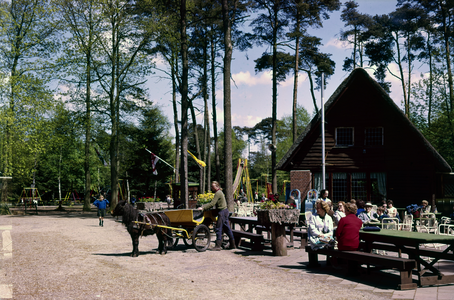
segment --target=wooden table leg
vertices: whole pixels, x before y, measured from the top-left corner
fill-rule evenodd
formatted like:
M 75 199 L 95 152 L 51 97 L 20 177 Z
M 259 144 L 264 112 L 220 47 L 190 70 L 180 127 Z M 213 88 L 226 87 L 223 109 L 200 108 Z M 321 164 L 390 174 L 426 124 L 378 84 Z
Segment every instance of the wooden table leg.
M 285 227 L 284 225 L 280 225 L 277 223 L 272 223 L 271 227 L 272 235 L 272 245 L 273 255 L 278 256 L 287 256 L 287 251 L 286 234 Z

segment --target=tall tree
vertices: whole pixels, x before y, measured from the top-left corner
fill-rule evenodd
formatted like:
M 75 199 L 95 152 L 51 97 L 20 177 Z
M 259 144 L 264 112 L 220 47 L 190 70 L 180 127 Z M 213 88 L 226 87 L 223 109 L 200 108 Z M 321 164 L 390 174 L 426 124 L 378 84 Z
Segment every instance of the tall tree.
M 344 26 L 348 28 L 347 30 L 341 30 L 340 35 L 340 40 L 347 42 L 353 46 L 351 57 L 344 58 L 343 71 L 350 71 L 357 67 L 364 67 L 364 61 L 363 57 L 364 53 L 364 44 L 367 39 L 365 33 L 372 22 L 372 17 L 367 14 L 361 14 L 357 9 L 360 5 L 354 1 L 347 1 L 341 15 L 341 19 L 345 24 Z
M 99 17 L 99 8 L 96 1 L 92 0 L 72 1 L 74 0 L 62 0 L 60 3 L 61 14 L 71 34 L 71 38 L 67 40 L 65 49 L 69 50 L 65 60 L 72 62 L 77 72 L 72 72 L 73 76 L 75 75 L 79 82 L 78 86 L 85 88 L 85 118 L 84 122 L 85 130 L 85 157 L 84 161 L 85 181 L 84 203 L 83 210 L 90 211 L 91 177 L 90 171 L 91 135 L 92 125 L 91 93 L 93 66 L 92 58 L 96 52 L 95 45 L 97 41 L 96 32 L 101 20 Z
M 225 175 L 225 194 L 229 211 L 233 211 L 234 200 L 233 197 L 233 174 L 231 162 L 232 160 L 232 131 L 231 108 L 231 67 L 233 48 L 233 44 L 235 41 L 239 44 L 241 43 L 240 34 L 236 29 L 241 22 L 241 15 L 247 10 L 247 1 L 237 0 L 222 0 L 222 18 L 224 39 L 223 43 L 224 49 L 223 72 L 224 112 L 224 153 Z M 240 49 L 244 49 L 242 45 L 239 45 Z M 231 36 L 233 31 L 236 36 Z
M 277 100 L 278 68 L 278 64 L 283 60 L 278 60 L 278 54 L 282 57 L 287 56 L 284 54 L 279 52 L 279 47 L 282 47 L 288 24 L 288 20 L 285 15 L 285 12 L 288 7 L 288 2 L 279 0 L 256 0 L 253 7 L 258 16 L 251 23 L 252 29 L 256 37 L 257 44 L 260 45 L 267 44 L 272 53 L 266 52 L 263 53 L 261 58 L 256 61 L 256 66 L 262 61 L 271 59 L 272 65 L 272 137 L 271 146 L 274 150 L 276 146 L 277 111 Z M 275 166 L 277 162 L 276 157 L 276 152 L 272 150 L 272 183 L 273 193 L 277 193 L 277 180 Z M 286 59 L 288 65 L 291 61 Z M 256 67 L 257 71 L 261 69 Z
M 143 78 L 149 73 L 149 64 L 147 64 L 147 58 L 143 51 L 145 47 L 151 40 L 154 32 L 146 29 L 152 24 L 144 15 L 137 15 L 142 12 L 127 0 L 102 0 L 100 4 L 103 20 L 102 33 L 97 36 L 100 42 L 101 53 L 96 56 L 95 69 L 101 91 L 107 95 L 108 103 L 106 103 L 111 124 L 110 156 L 111 164 L 111 186 L 112 194 L 111 205 L 116 206 L 118 198 L 118 189 L 120 165 L 119 146 L 119 130 L 121 109 L 134 109 L 139 103 L 148 101 L 143 86 L 144 82 Z
M 23 128 L 27 123 L 19 119 L 20 112 L 28 107 L 34 107 L 36 113 L 42 108 L 47 110 L 48 101 L 44 101 L 45 87 L 50 79 L 50 69 L 54 66 L 51 62 L 58 45 L 58 39 L 56 35 L 59 25 L 55 17 L 55 10 L 50 1 L 32 0 L 18 0 L 14 1 L 0 1 L 0 71 L 6 79 L 9 85 L 5 91 L 7 95 L 4 99 L 8 102 L 4 104 L 7 108 L 2 115 L 5 126 L 5 131 L 1 156 L 2 158 L 1 164 L 3 176 L 10 176 L 14 174 L 13 151 L 17 145 L 18 139 L 17 133 L 30 128 Z M 8 181 L 4 180 L 2 187 L 2 201 L 6 201 L 8 194 Z M 36 154 L 40 147 L 32 148 Z M 36 115 L 36 120 L 41 120 Z M 25 114 L 23 116 L 32 117 Z
M 229 0 L 222 0 L 222 14 L 224 34 L 224 70 L 223 79 L 224 101 L 224 156 L 225 178 L 225 194 L 229 211 L 233 212 L 233 185 L 232 156 L 232 131 L 231 108 L 231 85 L 230 87 L 231 70 L 232 52 L 233 52 L 231 32 L 232 26 L 230 16 L 235 14 L 237 4 L 238 0 L 233 0 L 233 8 L 229 6 Z
M 422 20 L 424 16 L 423 10 L 406 4 L 400 7 L 389 15 L 373 16 L 374 23 L 368 28 L 369 40 L 365 47 L 365 52 L 370 60 L 370 64 L 378 67 L 375 73 L 380 79 L 384 79 L 384 71 L 386 70 L 401 82 L 405 111 L 406 115 L 409 116 L 410 98 L 411 92 L 411 75 L 413 71 L 413 66 L 415 58 L 415 52 L 422 48 L 424 40 L 419 29 L 422 25 Z M 394 73 L 389 67 L 390 62 L 394 62 L 398 67 L 398 72 Z M 404 70 L 406 65 L 407 70 Z
M 294 52 L 295 52 L 294 65 L 294 81 L 293 98 L 292 115 L 293 121 L 292 125 L 293 131 L 293 141 L 295 141 L 297 137 L 297 98 L 298 80 L 300 60 L 300 44 L 304 34 L 309 27 L 322 27 L 322 20 L 329 18 L 328 12 L 338 10 L 340 6 L 340 2 L 336 0 L 312 1 L 298 0 L 291 0 L 288 12 L 289 18 L 293 24 L 292 30 L 286 35 L 295 41 Z

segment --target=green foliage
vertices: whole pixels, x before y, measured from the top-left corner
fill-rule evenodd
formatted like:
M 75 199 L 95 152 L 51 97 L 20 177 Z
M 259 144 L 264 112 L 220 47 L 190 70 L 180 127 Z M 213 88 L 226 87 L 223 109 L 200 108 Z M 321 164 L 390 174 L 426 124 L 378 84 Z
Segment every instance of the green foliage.
M 277 153 L 277 160 L 280 161 L 290 148 L 293 144 L 292 129 L 292 116 L 288 115 L 285 115 L 280 122 L 278 122 L 277 134 L 278 138 Z M 297 114 L 297 132 L 298 136 L 302 133 L 311 120 L 311 117 L 305 108 L 297 103 L 296 116 Z
M 426 138 L 451 166 L 454 165 L 454 149 L 452 146 L 454 143 L 454 128 L 452 125 L 452 116 L 447 108 L 449 107 L 448 81 L 448 77 L 444 69 L 436 69 L 433 74 L 434 76 L 432 86 L 432 96 L 430 97 L 430 90 L 431 83 L 429 78 L 422 78 L 418 82 L 413 84 L 412 95 L 413 101 L 411 102 L 410 111 L 411 120 L 415 125 L 423 134 Z
M 138 119 L 138 126 L 133 123 L 125 123 L 121 125 L 120 150 L 120 157 L 121 167 L 120 174 L 128 174 L 130 181 L 131 193 L 139 196 L 154 196 L 155 182 L 157 182 L 157 196 L 163 199 L 169 192 L 169 187 L 165 184 L 172 177 L 173 169 L 161 161 L 158 161 L 156 169 L 157 169 L 158 175 L 153 174 L 150 155 L 145 149 L 149 150 L 171 165 L 173 165 L 173 146 L 169 135 L 170 123 L 157 106 L 151 106 L 143 109 Z

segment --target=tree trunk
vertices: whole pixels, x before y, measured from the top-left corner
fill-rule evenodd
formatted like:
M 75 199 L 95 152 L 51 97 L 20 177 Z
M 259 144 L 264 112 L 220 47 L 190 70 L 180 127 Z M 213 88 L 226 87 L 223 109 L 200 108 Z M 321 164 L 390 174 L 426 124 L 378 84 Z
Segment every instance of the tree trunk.
M 204 110 L 204 130 L 205 134 L 204 137 L 204 141 L 203 160 L 206 162 L 207 166 L 204 170 L 203 176 L 203 180 L 201 183 L 201 192 L 205 193 L 209 184 L 206 184 L 206 182 L 209 182 L 209 178 L 210 174 L 209 173 L 210 163 L 209 159 L 210 143 L 210 131 L 208 109 L 208 82 L 207 84 L 208 78 L 208 63 L 207 42 L 206 44 L 207 39 L 205 39 L 203 54 L 204 59 L 203 66 L 203 88 Z
M 231 66 L 232 54 L 231 29 L 231 24 L 229 14 L 228 0 L 222 0 L 222 8 L 224 32 L 224 45 L 225 49 L 224 64 L 223 82 L 224 92 L 224 153 L 225 175 L 225 195 L 229 211 L 234 212 L 233 193 L 232 149 L 232 134 L 231 111 L 231 89 L 230 84 Z
M 216 92 L 215 94 L 216 88 L 216 68 L 215 61 L 216 57 L 215 46 L 214 31 L 212 27 L 211 44 L 211 81 L 212 107 L 213 125 L 214 149 L 215 161 L 216 177 L 216 181 L 220 182 L 220 163 L 219 148 L 217 130 L 217 123 L 216 100 Z M 210 188 L 210 185 L 207 187 Z
M 431 126 L 431 115 L 432 107 L 433 87 L 433 77 L 432 58 L 432 50 L 430 40 L 430 33 L 428 33 L 427 41 L 427 45 L 429 58 L 429 93 L 428 98 L 429 96 L 428 111 L 428 118 L 427 116 L 429 130 Z
M 112 131 L 110 143 L 111 176 L 111 196 L 110 203 L 111 207 L 115 207 L 118 202 L 118 169 L 119 165 L 118 154 L 118 130 L 119 126 L 118 122 L 119 118 L 119 96 L 117 88 L 118 61 L 119 52 L 117 40 L 118 36 L 117 28 L 118 24 L 114 18 L 111 22 L 112 30 L 111 41 L 112 49 L 112 54 L 111 61 L 112 65 L 111 70 L 111 82 L 109 95 L 110 97 L 111 124 L 112 126 L 111 131 Z
M 88 49 L 86 56 L 86 77 L 87 75 L 86 83 L 86 117 L 85 124 L 86 128 L 85 137 L 85 160 L 84 164 L 85 178 L 85 187 L 84 200 L 83 211 L 91 211 L 90 202 L 91 183 L 90 164 L 90 157 L 91 135 L 91 101 L 90 97 L 91 89 L 91 49 Z M 89 45 L 91 45 L 91 33 L 89 33 Z
M 182 136 L 181 141 L 181 168 L 180 172 L 181 178 L 180 185 L 181 183 L 181 200 L 188 209 L 189 192 L 188 194 L 188 152 L 187 154 L 188 146 L 188 92 L 188 51 L 186 27 L 186 0 L 181 0 L 180 13 L 180 29 L 181 45 L 182 67 L 183 65 L 182 74 L 181 99 L 182 112 L 181 110 L 181 132 Z
M 275 7 L 274 16 L 273 41 L 273 52 L 272 63 L 273 67 L 272 74 L 272 145 L 276 148 L 276 140 L 277 118 L 277 35 L 278 21 L 279 23 L 277 11 Z M 271 152 L 271 156 L 272 160 L 271 164 L 272 176 L 272 190 L 273 194 L 277 194 L 277 172 L 275 167 L 276 165 L 276 149 L 274 148 Z
M 300 37 L 299 34 L 296 38 L 295 53 L 294 79 L 293 99 L 292 116 L 292 128 L 293 126 L 292 134 L 293 132 L 292 139 L 293 143 L 296 141 L 297 137 L 297 129 L 298 131 L 297 122 L 297 117 L 296 113 L 297 107 L 297 95 L 298 87 L 299 65 L 299 43 Z M 296 22 L 296 29 L 298 35 L 300 32 L 300 24 L 301 14 L 299 9 L 297 9 Z
M 180 134 L 178 124 L 178 118 L 177 101 L 176 96 L 177 92 L 176 83 L 176 76 L 175 67 L 178 62 L 177 63 L 177 58 L 175 57 L 173 51 L 172 54 L 172 62 L 174 65 L 173 64 L 171 68 L 172 86 L 172 100 L 174 116 L 175 141 L 175 170 L 174 168 L 175 174 L 175 183 L 178 183 L 180 180 L 179 176 L 180 158 L 179 150 L 180 148 Z

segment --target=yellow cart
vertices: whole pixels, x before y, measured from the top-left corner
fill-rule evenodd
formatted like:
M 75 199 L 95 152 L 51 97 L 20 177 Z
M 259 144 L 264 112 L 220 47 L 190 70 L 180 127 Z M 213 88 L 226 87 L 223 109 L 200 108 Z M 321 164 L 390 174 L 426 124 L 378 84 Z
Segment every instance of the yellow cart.
M 175 210 L 163 211 L 169 217 L 172 227 L 157 225 L 162 228 L 172 229 L 173 247 L 175 247 L 178 243 L 179 239 L 182 238 L 185 245 L 189 247 L 193 246 L 197 251 L 202 252 L 206 250 L 209 247 L 211 240 L 210 226 L 216 221 L 218 210 L 210 210 L 202 212 L 198 210 L 186 209 L 179 209 Z

